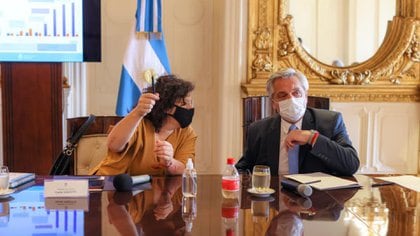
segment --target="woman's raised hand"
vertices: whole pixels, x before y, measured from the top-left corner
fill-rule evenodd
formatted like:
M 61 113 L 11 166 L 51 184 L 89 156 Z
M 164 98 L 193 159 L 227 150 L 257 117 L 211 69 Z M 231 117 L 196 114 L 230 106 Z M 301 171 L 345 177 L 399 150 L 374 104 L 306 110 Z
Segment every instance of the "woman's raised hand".
M 135 109 L 137 114 L 141 117 L 143 117 L 150 113 L 153 107 L 156 103 L 156 101 L 160 99 L 159 96 L 159 94 L 147 93 L 143 93 L 140 97 L 138 101 L 137 105 Z

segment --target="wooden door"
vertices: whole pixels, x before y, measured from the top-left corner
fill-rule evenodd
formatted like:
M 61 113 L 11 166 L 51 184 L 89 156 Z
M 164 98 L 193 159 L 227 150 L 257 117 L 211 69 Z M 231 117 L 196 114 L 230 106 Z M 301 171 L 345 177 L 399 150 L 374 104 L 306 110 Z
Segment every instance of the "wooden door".
M 1 63 L 1 75 L 3 130 L 4 164 L 8 166 L 11 171 L 16 171 L 33 172 L 37 174 L 48 174 L 53 161 L 62 149 L 62 67 L 61 63 Z

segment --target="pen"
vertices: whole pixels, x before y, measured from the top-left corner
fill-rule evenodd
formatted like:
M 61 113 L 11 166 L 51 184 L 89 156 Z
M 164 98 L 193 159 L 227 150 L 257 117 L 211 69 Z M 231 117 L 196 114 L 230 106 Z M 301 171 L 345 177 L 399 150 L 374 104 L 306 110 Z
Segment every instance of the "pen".
M 155 84 L 154 77 L 153 74 L 151 80 L 152 78 L 152 92 L 155 93 L 156 92 L 155 89 Z
M 380 182 L 374 183 L 370 186 L 372 187 L 376 187 L 390 185 L 395 184 L 392 182 L 384 181 L 386 182 Z
M 321 180 L 316 180 L 312 181 L 306 182 L 303 184 L 311 184 L 321 182 Z

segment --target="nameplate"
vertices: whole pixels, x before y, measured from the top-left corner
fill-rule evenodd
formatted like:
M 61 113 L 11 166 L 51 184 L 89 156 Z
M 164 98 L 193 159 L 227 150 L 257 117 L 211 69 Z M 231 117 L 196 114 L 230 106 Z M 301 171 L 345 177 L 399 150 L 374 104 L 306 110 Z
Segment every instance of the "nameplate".
M 48 198 L 49 197 L 87 197 L 89 196 L 88 185 L 88 180 L 45 180 L 44 185 L 44 197 Z
M 88 211 L 89 209 L 89 198 L 87 197 L 69 197 L 71 198 L 63 197 L 47 197 L 49 198 L 45 198 L 45 208 L 48 210 L 79 210 Z

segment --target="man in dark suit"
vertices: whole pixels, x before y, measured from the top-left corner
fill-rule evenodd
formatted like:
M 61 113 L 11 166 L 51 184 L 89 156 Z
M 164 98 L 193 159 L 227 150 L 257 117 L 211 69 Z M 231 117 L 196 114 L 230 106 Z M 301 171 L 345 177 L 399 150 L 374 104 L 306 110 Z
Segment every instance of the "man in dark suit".
M 254 165 L 269 165 L 272 175 L 280 175 L 294 173 L 307 173 L 319 171 L 335 175 L 352 175 L 359 169 L 359 161 L 357 153 L 351 143 L 341 114 L 337 112 L 306 107 L 309 84 L 307 78 L 299 71 L 289 68 L 272 74 L 267 82 L 267 92 L 271 100 L 272 108 L 277 114 L 251 124 L 248 130 L 246 149 L 243 156 L 235 166 L 240 170 L 252 170 Z M 294 125 L 298 128 L 289 131 Z M 293 150 L 297 151 L 292 154 Z

